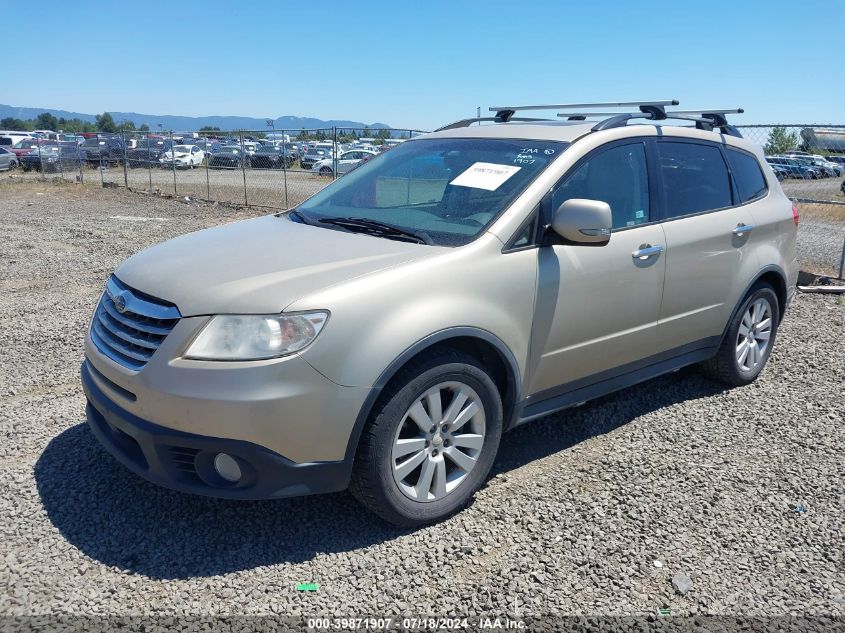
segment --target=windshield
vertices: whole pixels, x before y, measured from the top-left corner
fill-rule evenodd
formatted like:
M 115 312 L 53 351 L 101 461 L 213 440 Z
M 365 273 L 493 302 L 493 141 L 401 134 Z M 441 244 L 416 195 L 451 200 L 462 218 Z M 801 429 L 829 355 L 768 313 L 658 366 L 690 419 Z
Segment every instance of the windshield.
M 177 145 L 173 147 L 173 151 L 177 153 L 185 153 L 190 152 L 191 146 L 185 145 Z
M 35 147 L 37 143 L 34 139 L 24 139 L 14 144 L 14 148 L 21 149 Z
M 568 144 L 560 142 L 495 139 L 426 139 L 403 144 L 388 152 L 373 158 L 327 187 L 296 208 L 307 220 L 316 222 L 329 217 L 360 218 L 386 223 L 405 230 L 426 234 L 435 245 L 456 246 L 470 242 L 494 220 Z
M 99 144 L 105 144 L 105 141 L 94 137 L 93 138 L 89 138 L 85 141 L 84 145 L 89 147 L 101 145 Z

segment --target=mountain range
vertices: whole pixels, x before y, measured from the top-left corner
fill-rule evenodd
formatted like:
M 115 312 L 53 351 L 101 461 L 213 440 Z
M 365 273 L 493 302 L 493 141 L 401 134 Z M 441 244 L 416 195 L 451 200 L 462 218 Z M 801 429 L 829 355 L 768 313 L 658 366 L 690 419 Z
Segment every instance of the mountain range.
M 172 115 L 143 114 L 138 113 L 109 111 L 115 122 L 130 121 L 137 127 L 145 123 L 154 131 L 160 123 L 163 130 L 186 131 L 195 131 L 206 126 L 214 126 L 224 130 L 246 130 L 263 131 L 268 129 L 267 122 L 268 118 L 261 118 L 237 116 L 202 116 L 196 117 Z M 362 122 L 345 120 L 324 120 L 311 117 L 283 116 L 274 119 L 275 130 L 294 130 L 338 127 L 343 128 L 356 128 L 385 129 L 391 127 L 382 123 L 374 123 L 366 124 Z M 22 107 L 0 104 L 0 118 L 11 117 L 22 119 L 33 119 L 43 112 L 47 112 L 55 116 L 70 119 L 76 118 L 94 123 L 96 115 L 49 108 Z

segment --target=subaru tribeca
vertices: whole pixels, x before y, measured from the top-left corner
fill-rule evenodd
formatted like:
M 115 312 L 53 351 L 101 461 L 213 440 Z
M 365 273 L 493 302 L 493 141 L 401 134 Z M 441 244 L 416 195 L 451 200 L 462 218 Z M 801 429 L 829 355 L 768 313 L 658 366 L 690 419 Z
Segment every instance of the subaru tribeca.
M 488 476 L 503 432 L 528 421 L 694 363 L 729 386 L 751 383 L 764 368 L 797 279 L 795 244 L 798 215 L 757 146 L 743 140 L 720 112 L 667 112 L 663 101 L 597 121 L 575 112 L 565 122 L 514 118 L 515 109 L 499 109 L 487 126 L 464 121 L 408 141 L 368 161 L 290 211 L 184 235 L 129 257 L 108 281 L 86 337 L 82 379 L 88 401 L 87 418 L 94 435 L 126 468 L 155 483 L 176 490 L 233 499 L 277 498 L 350 489 L 365 506 L 397 525 L 419 525 L 442 519 L 465 505 Z

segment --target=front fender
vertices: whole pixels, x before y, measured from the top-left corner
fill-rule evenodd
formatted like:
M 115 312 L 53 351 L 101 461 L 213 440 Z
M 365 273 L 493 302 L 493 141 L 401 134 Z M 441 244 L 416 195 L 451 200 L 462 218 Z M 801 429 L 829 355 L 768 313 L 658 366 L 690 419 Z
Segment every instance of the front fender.
M 524 380 L 536 290 L 537 250 L 501 254 L 501 242 L 490 236 L 490 248 L 481 247 L 456 249 L 441 256 L 401 265 L 321 291 L 289 306 L 286 310 L 330 309 L 330 321 L 318 339 L 301 354 L 312 366 L 331 380 L 343 386 L 375 387 L 386 369 L 412 347 L 442 331 L 463 328 L 487 333 L 501 343 L 515 360 L 519 376 Z

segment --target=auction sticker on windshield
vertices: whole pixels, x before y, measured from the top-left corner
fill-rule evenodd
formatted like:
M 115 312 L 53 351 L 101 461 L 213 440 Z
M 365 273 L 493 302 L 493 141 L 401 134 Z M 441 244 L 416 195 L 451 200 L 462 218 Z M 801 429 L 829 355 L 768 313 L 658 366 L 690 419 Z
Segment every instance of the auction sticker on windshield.
M 449 184 L 454 185 L 482 189 L 494 191 L 522 168 L 516 166 L 502 165 L 482 162 L 476 162 L 456 178 Z

